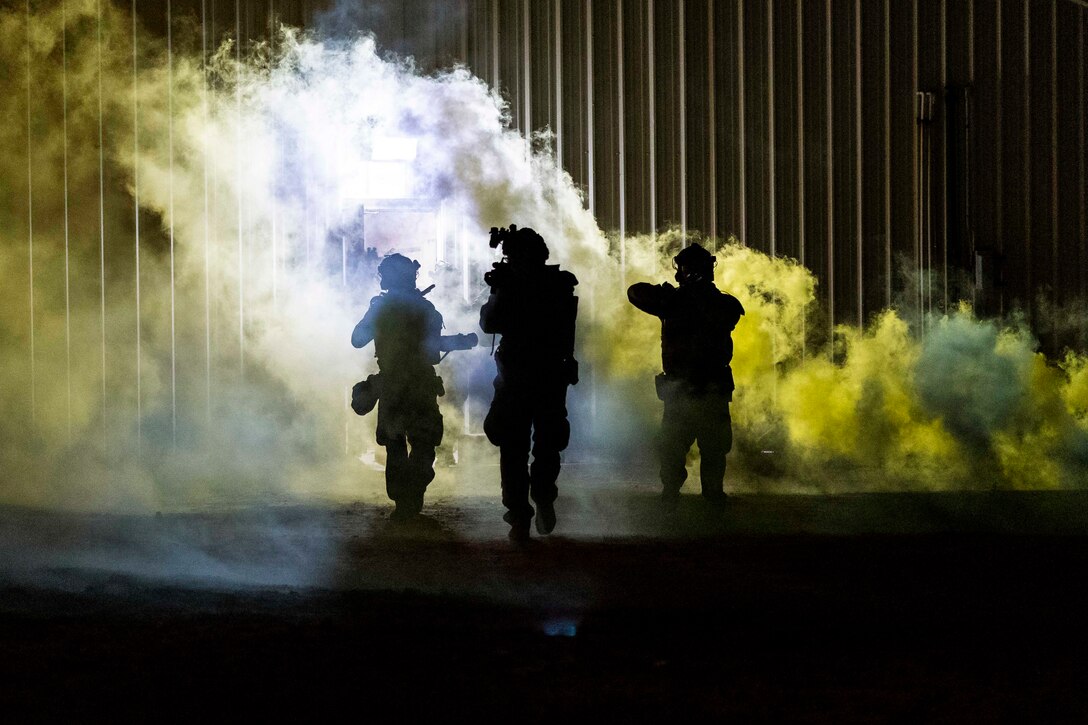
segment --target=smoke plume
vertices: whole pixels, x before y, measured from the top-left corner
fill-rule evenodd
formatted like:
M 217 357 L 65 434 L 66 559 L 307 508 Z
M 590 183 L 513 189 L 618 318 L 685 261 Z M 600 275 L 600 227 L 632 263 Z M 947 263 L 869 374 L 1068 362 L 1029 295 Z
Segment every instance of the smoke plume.
M 316 498 L 382 498 L 381 474 L 358 460 L 375 454 L 372 419 L 351 416 L 346 395 L 373 367 L 372 352 L 351 349 L 349 335 L 377 287 L 358 248 L 362 198 L 390 192 L 428 203 L 428 212 L 396 229 L 395 249 L 410 255 L 432 248 L 438 263 L 420 274 L 452 333 L 473 331 L 486 290 L 481 277 L 495 257 L 485 245 L 487 228 L 514 222 L 541 232 L 557 262 L 579 276 L 581 385 L 572 390 L 571 406 L 582 441 L 610 461 L 648 447 L 659 408 L 650 378 L 659 368 L 659 323 L 628 305 L 622 283 L 671 277 L 670 258 L 685 241 L 677 232 L 621 239 L 598 228 L 571 177 L 556 165 L 546 134 L 529 139 L 512 129 L 504 99 L 463 67 L 422 75 L 410 60 L 383 56 L 371 35 L 336 40 L 283 26 L 272 44 L 205 46 L 198 27 L 181 19 L 166 39 L 150 34 L 122 8 L 91 0 L 0 11 L 3 106 L 0 227 L 1 502 L 51 507 L 143 510 Z M 817 316 L 813 274 L 792 260 L 768 257 L 733 240 L 700 240 L 718 251 L 718 286 L 738 296 L 747 312 L 736 331 L 734 426 L 737 440 L 730 485 L 750 490 L 846 490 L 1076 486 L 1088 464 L 1088 362 L 1078 355 L 1047 361 L 1026 328 L 977 319 L 967 307 L 930 320 L 924 335 L 907 322 L 914 314 L 888 309 L 864 329 L 839 326 L 834 351 L 804 344 Z M 451 355 L 439 368 L 446 380 L 447 447 L 468 450 L 465 435 L 476 434 L 493 370 L 485 343 L 476 351 Z M 478 444 L 473 454 L 489 461 L 490 449 Z

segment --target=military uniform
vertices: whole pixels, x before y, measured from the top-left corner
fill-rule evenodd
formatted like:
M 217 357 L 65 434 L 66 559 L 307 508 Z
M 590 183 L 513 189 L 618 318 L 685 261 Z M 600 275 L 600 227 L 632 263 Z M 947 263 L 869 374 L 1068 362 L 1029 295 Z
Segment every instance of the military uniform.
M 692 444 L 698 442 L 701 459 L 700 469 L 703 495 L 709 498 L 722 498 L 727 453 L 731 450 L 732 437 L 729 407 L 734 387 L 730 365 L 733 349 L 731 333 L 745 310 L 736 298 L 718 290 L 710 279 L 677 286 L 669 284 L 654 285 L 647 283 L 633 284 L 628 291 L 629 300 L 639 309 L 662 319 L 662 359 L 664 372 L 657 380 L 658 395 L 664 406 L 659 446 L 661 478 L 665 497 L 676 497 L 687 476 L 686 455 Z
M 481 311 L 480 326 L 485 332 L 503 335 L 496 354 L 497 376 L 494 381 L 495 395 L 483 427 L 491 443 L 500 448 L 502 499 L 512 526 L 526 525 L 535 513 L 528 498 L 549 509 L 559 493 L 556 484 L 560 468 L 560 453 L 569 444 L 570 430 L 566 407 L 567 386 L 578 381 L 573 352 L 577 299 L 574 295 L 576 276 L 553 265 L 538 264 L 519 267 L 499 267 L 493 274 L 491 295 Z M 530 441 L 533 460 L 529 467 Z
M 388 496 L 409 512 L 419 512 L 427 485 L 434 479 L 435 450 L 443 438 L 443 424 L 437 401 L 444 392 L 441 380 L 433 369 L 440 359 L 442 316 L 417 289 L 390 290 L 372 299 L 368 310 L 353 332 L 352 341 L 356 347 L 362 347 L 373 338 L 379 368 L 378 415 L 376 441 L 387 449 L 386 481 Z

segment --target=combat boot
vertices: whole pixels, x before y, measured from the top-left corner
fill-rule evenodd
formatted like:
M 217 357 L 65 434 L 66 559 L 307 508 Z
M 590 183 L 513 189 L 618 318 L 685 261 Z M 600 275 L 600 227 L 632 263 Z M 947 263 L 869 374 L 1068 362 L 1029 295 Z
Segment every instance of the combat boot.
M 725 509 L 729 502 L 729 497 L 724 491 L 720 490 L 708 490 L 701 493 L 703 499 L 710 508 L 718 510 Z
M 547 502 L 545 503 L 537 502 L 535 523 L 538 534 L 545 535 L 549 534 L 553 531 L 556 524 L 556 514 L 553 502 Z
M 503 516 L 503 520 L 511 526 L 507 536 L 516 543 L 524 543 L 530 541 L 530 519 L 522 517 L 515 516 L 513 512 L 507 511 Z

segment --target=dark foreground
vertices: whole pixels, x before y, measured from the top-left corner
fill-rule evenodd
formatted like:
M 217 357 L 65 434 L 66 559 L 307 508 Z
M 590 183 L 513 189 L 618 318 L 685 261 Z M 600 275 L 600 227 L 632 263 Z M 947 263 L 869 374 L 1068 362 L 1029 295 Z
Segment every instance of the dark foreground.
M 595 508 L 584 501 L 566 501 L 556 535 L 524 549 L 506 543 L 490 503 L 448 501 L 411 528 L 390 526 L 383 507 L 302 508 L 130 518 L 0 511 L 0 699 L 0 711 L 27 719 L 324 719 L 385 720 L 392 712 L 415 718 L 564 722 L 576 716 L 661 720 L 722 719 L 834 722 L 1051 722 L 1088 720 L 1088 618 L 1086 498 L 1079 495 L 950 495 L 744 498 L 720 516 L 687 499 L 673 519 L 660 519 L 649 497 L 631 497 L 614 536 L 577 534 Z

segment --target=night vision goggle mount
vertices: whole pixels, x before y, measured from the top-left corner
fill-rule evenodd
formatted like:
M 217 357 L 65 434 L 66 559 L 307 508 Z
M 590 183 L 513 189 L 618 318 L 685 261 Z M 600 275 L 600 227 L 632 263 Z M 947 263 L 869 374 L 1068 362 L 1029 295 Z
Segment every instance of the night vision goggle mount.
M 515 238 L 519 228 L 514 224 L 510 224 L 509 228 L 491 227 L 490 232 L 489 246 L 493 249 L 497 248 L 502 244 Z

